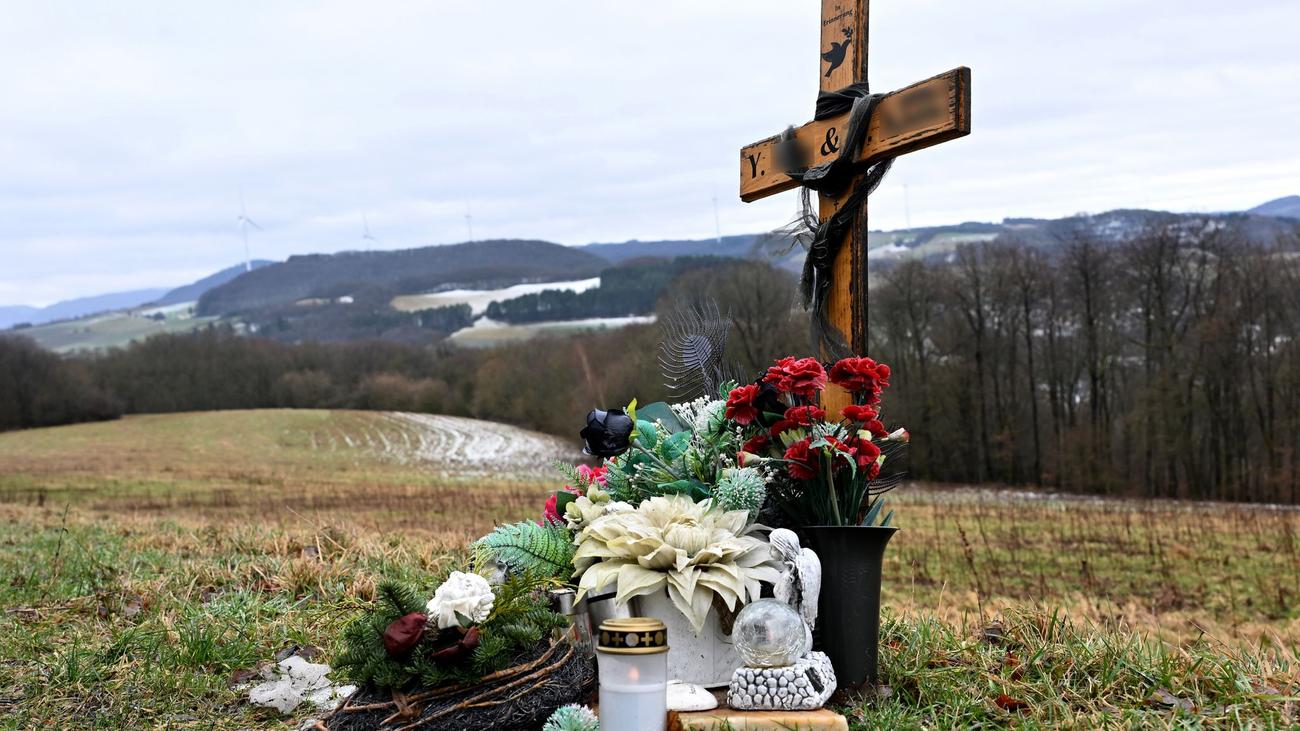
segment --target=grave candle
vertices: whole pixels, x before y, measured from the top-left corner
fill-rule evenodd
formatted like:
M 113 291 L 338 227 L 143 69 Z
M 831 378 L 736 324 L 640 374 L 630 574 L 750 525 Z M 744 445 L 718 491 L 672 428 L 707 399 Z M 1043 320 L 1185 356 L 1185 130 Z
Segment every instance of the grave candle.
M 599 716 L 602 729 L 622 731 L 663 731 L 666 727 L 667 703 L 667 645 L 665 624 L 653 618 L 634 617 L 608 620 L 600 624 L 597 650 L 599 673 Z

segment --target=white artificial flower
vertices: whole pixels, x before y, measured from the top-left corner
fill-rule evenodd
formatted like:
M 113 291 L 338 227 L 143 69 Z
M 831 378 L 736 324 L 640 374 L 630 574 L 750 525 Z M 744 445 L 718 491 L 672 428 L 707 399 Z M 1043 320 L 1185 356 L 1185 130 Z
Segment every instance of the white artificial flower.
M 436 589 L 434 597 L 427 603 L 427 615 L 442 629 L 459 626 L 458 613 L 474 623 L 484 622 L 491 612 L 495 598 L 490 583 L 483 577 L 476 574 L 455 571 Z
M 576 531 L 597 518 L 607 514 L 631 511 L 635 509 L 633 505 L 620 501 L 613 501 L 608 493 L 593 484 L 588 490 L 586 495 L 580 496 L 566 505 L 564 517 L 569 528 Z

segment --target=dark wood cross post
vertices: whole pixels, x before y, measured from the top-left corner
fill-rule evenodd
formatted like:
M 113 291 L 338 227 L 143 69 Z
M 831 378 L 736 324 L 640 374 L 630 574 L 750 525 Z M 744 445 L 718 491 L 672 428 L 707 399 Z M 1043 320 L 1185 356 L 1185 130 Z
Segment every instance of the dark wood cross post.
M 881 99 L 873 115 L 857 162 L 865 165 L 960 137 L 970 132 L 970 69 L 961 67 L 893 92 Z M 820 91 L 833 91 L 867 80 L 868 0 L 821 0 Z M 855 354 L 865 354 L 867 343 L 867 259 L 868 241 L 867 210 L 863 205 L 834 262 L 828 306 L 829 319 Z M 778 135 L 744 147 L 740 154 L 740 198 L 747 203 L 799 186 L 781 169 L 773 155 Z M 806 123 L 794 132 L 803 160 L 812 167 L 829 161 L 838 154 L 849 117 L 848 111 L 838 116 Z M 837 196 L 819 195 L 819 214 L 823 221 L 836 212 L 858 181 Z M 826 408 L 838 408 L 848 402 L 844 394 L 828 393 Z

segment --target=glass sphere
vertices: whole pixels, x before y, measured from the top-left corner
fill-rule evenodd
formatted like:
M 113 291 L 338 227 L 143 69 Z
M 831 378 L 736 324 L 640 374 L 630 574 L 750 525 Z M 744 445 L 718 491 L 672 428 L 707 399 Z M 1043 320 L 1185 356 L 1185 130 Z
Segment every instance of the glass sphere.
M 737 615 L 733 627 L 733 640 L 738 653 L 747 667 L 779 667 L 792 665 L 810 649 L 811 635 L 801 615 L 786 603 L 773 599 L 761 599 L 745 606 Z

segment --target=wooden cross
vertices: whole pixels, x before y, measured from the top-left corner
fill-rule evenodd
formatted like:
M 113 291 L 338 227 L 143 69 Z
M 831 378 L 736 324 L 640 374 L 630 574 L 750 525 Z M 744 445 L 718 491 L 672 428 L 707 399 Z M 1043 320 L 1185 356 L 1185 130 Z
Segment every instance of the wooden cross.
M 970 69 L 961 67 L 893 92 L 881 99 L 873 115 L 858 160 L 863 166 L 970 134 Z M 868 0 L 821 0 L 820 91 L 835 91 L 867 79 Z M 838 329 L 854 354 L 864 355 L 867 347 L 867 267 L 868 233 L 866 207 L 862 207 L 834 262 L 827 309 L 831 325 Z M 748 203 L 799 186 L 777 164 L 774 154 L 777 136 L 744 147 L 740 153 L 740 198 Z M 832 160 L 840 149 L 850 113 L 807 123 L 794 132 L 803 159 L 810 167 Z M 819 195 L 819 216 L 826 221 L 849 196 L 858 181 L 837 196 Z M 836 403 L 845 402 L 841 395 L 830 399 Z

